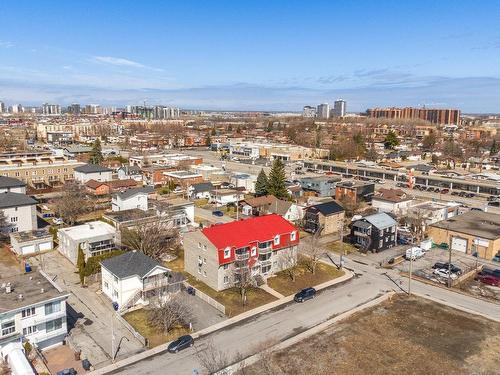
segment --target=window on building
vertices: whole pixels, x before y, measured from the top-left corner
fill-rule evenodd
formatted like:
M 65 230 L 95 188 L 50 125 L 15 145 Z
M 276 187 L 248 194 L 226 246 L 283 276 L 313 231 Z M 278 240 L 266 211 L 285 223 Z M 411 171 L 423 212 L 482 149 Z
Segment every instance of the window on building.
M 18 222 L 18 218 L 16 217 L 11 217 L 10 220 L 12 223 Z
M 207 272 L 205 271 L 203 271 L 203 276 L 206 277 L 207 277 Z
M 224 259 L 226 259 L 230 258 L 231 253 L 230 252 L 230 248 L 226 248 L 225 250 L 224 248 Z
M 207 245 L 203 245 L 203 250 L 206 251 L 207 251 Z
M 115 275 L 114 277 L 114 282 L 117 283 L 118 283 L 118 279 Z
M 223 282 L 225 283 L 223 284 L 228 284 L 229 282 L 229 277 L 228 276 L 224 276 Z
M 23 335 L 28 335 L 37 332 L 37 326 L 35 325 L 33 326 L 31 326 L 23 328 Z
M 202 245 L 199 241 L 198 246 L 199 249 L 200 247 L 201 249 Z
M 203 263 L 206 264 L 207 262 L 206 258 L 203 258 Z
M 46 332 L 49 332 L 57 330 L 62 328 L 62 318 L 59 318 L 54 320 L 46 322 Z
M 297 235 L 296 231 L 292 231 L 290 237 L 291 241 L 295 241 L 296 239 L 296 233 Z
M 11 321 L 6 321 L 1 323 L 1 328 L 2 336 L 8 335 L 14 332 L 15 330 L 15 321 L 13 320 Z
M 227 270 L 229 268 L 229 264 L 224 264 L 223 267 L 224 270 Z
M 108 282 L 105 281 L 104 284 L 105 289 L 109 289 L 109 285 Z
M 114 298 L 118 298 L 118 292 L 115 290 L 113 290 L 113 294 L 112 292 Z
M 278 235 L 277 234 L 274 238 L 274 245 L 279 245 L 280 243 L 280 236 Z
M 60 301 L 56 301 L 58 302 L 54 302 L 46 304 L 45 305 L 45 315 L 48 315 L 53 313 L 58 312 L 61 310 L 61 305 Z
M 252 247 L 251 250 L 251 256 L 256 256 L 257 252 L 257 251 L 256 247 Z
M 202 272 L 200 267 L 198 267 L 198 273 L 201 274 Z
M 383 239 L 380 239 L 379 243 L 379 247 L 380 249 L 383 245 Z
M 28 317 L 34 315 L 35 315 L 35 307 L 32 307 L 21 311 L 22 318 Z

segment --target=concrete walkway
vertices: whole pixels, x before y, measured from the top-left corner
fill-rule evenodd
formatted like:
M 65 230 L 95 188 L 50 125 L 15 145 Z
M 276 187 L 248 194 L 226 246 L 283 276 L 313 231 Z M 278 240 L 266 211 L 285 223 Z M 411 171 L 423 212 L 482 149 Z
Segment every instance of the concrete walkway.
M 268 284 L 263 284 L 265 285 L 260 286 L 260 290 L 261 289 L 274 296 L 279 299 L 285 298 L 285 296 L 281 294 L 267 285 Z
M 197 339 L 241 322 L 247 319 L 291 302 L 294 296 L 292 295 L 277 300 L 248 311 L 231 318 L 215 324 L 207 328 L 191 334 L 194 339 Z M 165 352 L 170 342 L 131 356 L 125 359 L 92 372 L 95 375 L 104 374 L 126 367 L 135 363 Z M 354 277 L 354 273 L 344 269 L 345 274 L 342 276 L 329 281 L 317 286 L 316 289 L 319 290 L 347 281 Z

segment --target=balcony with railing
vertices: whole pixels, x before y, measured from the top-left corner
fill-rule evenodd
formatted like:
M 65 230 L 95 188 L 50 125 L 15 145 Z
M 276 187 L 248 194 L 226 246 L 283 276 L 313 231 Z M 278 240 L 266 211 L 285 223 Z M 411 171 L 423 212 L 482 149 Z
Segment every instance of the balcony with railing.
M 243 248 L 245 249 L 237 249 L 235 252 L 235 259 L 238 260 L 248 260 L 250 256 L 250 253 L 248 248 Z
M 146 291 L 161 288 L 166 287 L 169 285 L 168 278 L 163 274 L 159 275 L 157 275 L 147 278 L 143 280 L 143 291 Z

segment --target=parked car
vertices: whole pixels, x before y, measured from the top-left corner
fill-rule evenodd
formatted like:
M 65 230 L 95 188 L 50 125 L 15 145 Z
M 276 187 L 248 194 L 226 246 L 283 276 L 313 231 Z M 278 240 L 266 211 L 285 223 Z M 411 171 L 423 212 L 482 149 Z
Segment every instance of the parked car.
M 488 197 L 487 196 L 487 201 L 494 201 L 499 197 L 491 195 Z
M 400 183 L 402 182 L 398 183 L 395 185 L 398 187 L 404 188 L 408 186 L 404 183 Z
M 500 262 L 500 255 L 497 254 L 492 260 L 496 262 Z
M 474 193 L 468 193 L 465 195 L 467 198 L 471 198 L 475 197 L 476 194 Z
M 462 191 L 458 193 L 458 196 L 462 197 L 466 197 L 466 195 L 467 193 Z
M 222 211 L 218 210 L 214 211 L 212 213 L 213 216 L 221 217 L 225 214 Z
M 435 269 L 433 273 L 438 276 L 440 277 L 447 278 L 450 276 L 451 279 L 454 280 L 458 278 L 458 275 L 452 272 L 451 273 L 447 270 L 449 269 Z
M 497 286 L 497 287 L 500 286 L 500 279 L 490 275 L 478 275 L 476 278 L 476 280 L 480 281 L 480 282 L 488 285 Z
M 294 296 L 294 301 L 297 302 L 303 302 L 309 299 L 311 299 L 315 297 L 316 291 L 314 288 L 310 287 L 308 288 L 303 289 Z
M 183 335 L 185 336 L 181 336 L 174 341 L 169 344 L 167 350 L 171 353 L 175 353 L 179 352 L 179 351 L 187 348 L 193 346 L 194 342 L 194 340 L 192 336 L 188 335 Z
M 496 207 L 500 207 L 500 201 L 490 201 L 489 203 L 488 201 L 488 206 Z
M 431 267 L 434 269 L 444 269 L 446 266 L 446 264 L 441 262 L 437 262 Z
M 52 220 L 55 225 L 62 225 L 63 223 L 63 219 L 61 218 L 54 217 Z
M 500 269 L 495 269 L 495 270 L 488 268 L 483 268 L 479 273 L 479 275 L 490 276 L 492 276 L 500 279 Z
M 456 196 L 459 195 L 459 192 L 455 191 L 452 191 L 451 194 L 452 195 Z
M 445 188 L 441 190 L 441 193 L 444 194 L 448 194 L 449 193 L 449 189 Z
M 413 247 L 411 248 L 406 250 L 405 258 L 408 260 L 412 259 L 413 260 L 419 259 L 425 255 L 424 251 L 421 248 L 417 247 Z
M 432 268 L 435 269 L 443 269 L 448 270 L 449 266 L 449 263 L 447 262 L 436 262 L 433 266 Z M 458 267 L 453 264 L 452 263 L 450 268 L 452 273 L 458 274 L 458 275 L 462 274 L 462 270 Z

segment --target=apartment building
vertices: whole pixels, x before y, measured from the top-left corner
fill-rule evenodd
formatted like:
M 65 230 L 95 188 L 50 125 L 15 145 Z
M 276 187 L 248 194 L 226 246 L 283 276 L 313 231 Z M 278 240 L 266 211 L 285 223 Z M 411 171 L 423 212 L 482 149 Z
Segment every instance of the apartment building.
M 6 226 L 3 230 L 11 233 L 23 231 L 30 231 L 38 228 L 36 212 L 36 207 L 37 201 L 29 196 L 21 193 L 8 192 L 0 193 L 0 209 L 6 218 Z
M 31 272 L 2 279 L 2 287 L 0 291 L 0 305 L 2 309 L 0 316 L 0 349 L 10 343 L 28 341 L 42 350 L 61 344 L 67 334 L 66 311 L 66 303 L 69 293 L 65 292 L 54 282 L 42 272 Z
M 65 183 L 74 179 L 74 169 L 85 164 L 75 160 L 69 159 L 62 155 L 55 155 L 50 152 L 42 151 L 38 152 L 6 153 L 0 154 L 0 176 L 15 178 L 21 180 L 31 188 L 36 189 L 42 189 L 61 186 Z
M 422 119 L 437 124 L 454 124 L 458 125 L 460 122 L 460 110 L 456 109 L 441 109 L 419 108 L 406 107 L 404 108 L 396 108 L 392 107 L 390 108 L 376 108 L 368 109 L 367 112 L 368 117 L 377 118 L 404 119 Z
M 113 173 L 112 169 L 95 164 L 86 164 L 74 168 L 74 179 L 78 182 L 84 184 L 91 180 L 102 182 L 112 181 L 112 173 Z
M 396 230 L 397 223 L 391 216 L 384 212 L 367 216 L 353 223 L 351 229 L 351 237 L 354 244 L 364 250 L 367 251 L 379 252 L 388 248 L 396 246 L 397 236 Z
M 185 270 L 215 290 L 220 291 L 237 285 L 241 280 L 250 279 L 255 280 L 259 278 L 265 279 L 275 273 L 287 268 L 296 262 L 299 239 L 299 233 L 296 227 L 279 215 L 273 214 L 222 224 L 214 225 L 204 229 L 184 234 L 185 264 Z
M 148 166 L 180 167 L 190 167 L 188 166 L 202 164 L 203 160 L 202 158 L 192 156 L 183 154 L 175 153 L 166 153 L 164 154 L 136 155 L 129 158 L 129 162 L 130 166 L 137 166 L 141 168 Z

